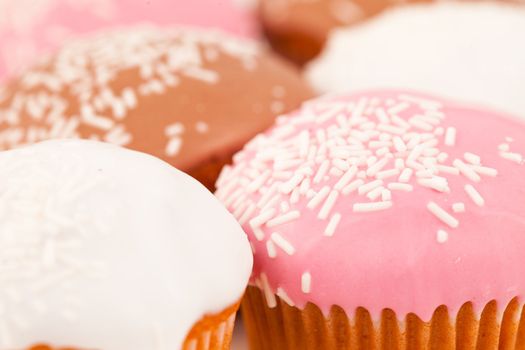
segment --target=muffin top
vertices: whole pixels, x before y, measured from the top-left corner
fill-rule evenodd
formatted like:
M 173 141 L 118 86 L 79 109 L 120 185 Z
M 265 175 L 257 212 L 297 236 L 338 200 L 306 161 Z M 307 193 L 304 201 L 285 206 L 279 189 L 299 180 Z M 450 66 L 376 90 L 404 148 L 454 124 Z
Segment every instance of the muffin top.
M 235 220 L 207 190 L 195 180 L 154 157 L 107 144 L 83 140 L 56 140 L 0 153 L 0 285 L 0 349 L 22 349 L 38 343 L 75 347 L 81 349 L 158 349 L 163 344 L 168 349 L 181 349 L 187 334 L 196 322 L 206 315 L 220 312 L 234 304 L 241 298 L 252 267 L 251 251 L 246 236 Z
M 234 214 L 248 234 L 255 251 L 255 264 L 251 282 L 264 290 L 269 306 L 275 305 L 274 292 L 289 304 L 303 308 L 308 301 L 317 304 L 327 315 L 332 305 L 340 305 L 350 316 L 357 307 L 366 307 L 377 320 L 383 308 L 391 308 L 401 318 L 411 311 L 427 321 L 438 306 L 445 305 L 454 313 L 468 300 L 481 307 L 493 299 L 504 303 L 525 293 L 523 250 L 525 246 L 525 125 L 512 118 L 423 95 L 401 91 L 386 90 L 348 95 L 325 97 L 305 103 L 299 111 L 278 119 L 276 126 L 252 140 L 234 159 L 234 165 L 225 169 L 219 178 L 217 195 Z
M 356 92 L 372 88 L 404 88 L 464 100 L 486 107 L 493 108 L 525 118 L 525 48 L 515 44 L 521 42 L 525 36 L 525 7 L 494 2 L 458 2 L 449 1 L 432 4 L 404 6 L 388 12 L 361 25 L 334 31 L 323 53 L 311 63 L 306 72 L 307 80 L 320 92 Z
M 189 171 L 201 163 L 235 151 L 258 132 L 271 125 L 278 114 L 297 107 L 301 101 L 312 96 L 310 89 L 305 85 L 296 71 L 261 48 L 254 42 L 233 37 L 217 31 L 179 28 L 161 29 L 150 27 L 137 27 L 109 32 L 102 32 L 97 36 L 70 42 L 54 56 L 26 72 L 0 92 L 0 150 L 48 139 L 78 137 L 105 141 L 149 153 L 165 160 L 183 171 Z

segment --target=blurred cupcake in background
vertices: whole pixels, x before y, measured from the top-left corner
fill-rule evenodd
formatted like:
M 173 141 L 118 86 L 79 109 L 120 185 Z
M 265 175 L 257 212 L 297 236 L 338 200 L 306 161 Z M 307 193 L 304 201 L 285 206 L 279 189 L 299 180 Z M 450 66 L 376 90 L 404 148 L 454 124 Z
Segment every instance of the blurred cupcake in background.
M 174 28 L 168 29 L 143 26 L 111 31 L 103 31 L 90 37 L 69 42 L 57 54 L 26 71 L 0 91 L 0 149 L 7 149 L 44 140 L 58 138 L 83 138 L 105 141 L 149 153 L 161 158 L 198 179 L 211 189 L 223 165 L 251 138 L 271 125 L 277 115 L 296 108 L 313 94 L 295 69 L 249 39 L 243 39 L 215 30 Z
M 525 294 L 525 163 L 525 124 L 518 119 L 417 93 L 393 90 L 384 90 L 326 97 L 305 103 L 300 110 L 280 118 L 272 129 L 259 135 L 234 157 L 234 166 L 225 168 L 218 182 L 216 194 L 237 218 L 247 233 L 254 251 L 254 266 L 250 286 L 242 304 L 243 315 L 252 350 L 465 349 L 522 349 L 525 345 L 525 323 L 523 305 Z
M 215 197 L 195 180 L 154 157 L 108 144 L 84 140 L 54 140 L 11 151 L 0 152 L 0 262 L 0 306 L 0 349 L 115 349 L 142 350 L 147 349 L 220 350 L 229 349 L 236 311 L 248 281 L 252 265 L 252 256 L 249 243 L 240 226 Z
M 273 47 L 280 53 L 297 63 L 302 65 L 318 55 L 324 47 L 325 43 L 334 29 L 356 25 L 383 12 L 405 4 L 426 3 L 434 2 L 432 0 L 260 0 L 259 15 L 263 30 Z M 520 0 L 503 0 L 509 3 L 524 3 Z
M 257 27 L 252 9 L 245 4 L 246 0 L 194 0 L 190 1 L 180 0 L 85 0 L 0 0 L 0 81 L 30 65 L 35 58 L 43 53 L 50 53 L 63 44 L 65 40 L 102 28 L 129 25 L 145 22 L 160 25 L 186 25 L 219 28 L 241 36 L 252 37 L 257 36 Z
M 306 74 L 308 80 L 318 92 L 349 92 L 378 87 L 412 89 L 459 99 L 519 116 L 525 118 L 525 47 L 520 44 L 525 36 L 525 7 L 492 3 L 467 3 L 445 2 L 439 4 L 406 6 L 388 12 L 359 26 L 335 31 L 322 54 L 307 67 Z

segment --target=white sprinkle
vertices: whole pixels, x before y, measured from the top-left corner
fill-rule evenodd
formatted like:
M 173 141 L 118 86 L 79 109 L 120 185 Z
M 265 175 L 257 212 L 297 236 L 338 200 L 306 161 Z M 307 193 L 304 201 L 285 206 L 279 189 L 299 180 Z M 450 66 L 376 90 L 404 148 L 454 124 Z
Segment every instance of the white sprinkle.
M 302 274 L 301 283 L 301 288 L 303 293 L 308 294 L 311 292 L 311 275 L 309 272 L 305 272 Z
M 518 164 L 521 164 L 523 160 L 523 156 L 522 155 L 518 153 L 506 152 L 500 152 L 500 156 L 504 159 L 514 162 Z
M 402 172 L 400 176 L 399 177 L 399 181 L 402 182 L 406 183 L 409 182 L 411 178 L 413 173 L 413 169 L 409 168 L 405 168 Z
M 262 208 L 266 207 L 268 202 L 275 198 L 277 194 L 278 183 L 274 183 L 267 191 L 263 193 L 263 194 L 257 203 L 257 207 Z
M 277 290 L 276 295 L 290 306 L 292 307 L 296 306 L 295 305 L 291 299 L 284 290 L 280 287 L 278 287 Z
M 272 218 L 276 213 L 276 212 L 275 208 L 269 208 L 269 209 L 261 213 L 257 216 L 251 219 L 249 223 L 252 228 L 255 228 L 260 227 Z
M 380 123 L 386 124 L 390 123 L 390 119 L 388 115 L 383 108 L 377 108 L 375 111 L 376 116 L 378 119 Z
M 327 218 L 329 216 L 330 212 L 335 204 L 339 195 L 339 192 L 334 190 L 335 191 L 331 191 L 329 195 L 318 214 L 318 218 L 323 220 Z
M 408 129 L 411 127 L 410 124 L 403 119 L 396 115 L 393 115 L 391 118 L 393 124 L 394 124 L 404 129 Z
M 173 137 L 175 138 L 170 139 L 167 144 L 166 147 L 165 152 L 167 156 L 172 157 L 178 155 L 182 147 L 182 139 L 178 137 Z
M 287 213 L 269 220 L 266 224 L 267 227 L 273 227 L 287 223 L 288 223 L 299 218 L 300 217 L 300 213 L 297 209 L 293 211 L 287 212 Z
M 429 202 L 427 205 L 427 209 L 433 214 L 440 220 L 446 224 L 453 228 L 457 228 L 459 225 L 459 221 L 434 202 Z
M 274 258 L 278 255 L 277 254 L 276 248 L 272 240 L 268 240 L 266 243 L 267 252 L 269 257 L 273 259 Z
M 471 199 L 472 199 L 475 204 L 481 207 L 484 206 L 485 200 L 484 202 L 484 198 L 481 195 L 472 185 L 468 184 L 465 186 L 465 190 Z
M 252 228 L 253 233 L 255 237 L 258 241 L 263 241 L 265 239 L 265 235 L 261 228 L 259 227 L 256 227 Z
M 278 233 L 277 234 L 276 232 L 271 234 L 271 239 L 275 244 L 289 255 L 293 255 L 295 253 L 295 249 L 292 244 L 285 239 Z
M 461 173 L 462 174 L 470 180 L 475 182 L 479 182 L 481 179 L 479 175 L 471 168 L 461 160 L 459 159 L 455 159 L 453 163 L 453 164 Z
M 265 297 L 266 300 L 269 308 L 274 308 L 277 306 L 277 302 L 274 294 L 269 284 L 269 282 L 266 274 L 265 273 L 261 273 L 260 279 L 263 289 Z
M 409 124 L 419 129 L 426 131 L 432 131 L 434 127 L 430 124 L 418 118 L 412 118 L 409 120 Z
M 406 102 L 402 102 L 396 105 L 395 105 L 388 109 L 388 113 L 391 114 L 399 114 L 399 113 L 404 111 L 410 107 L 410 104 Z
M 208 132 L 209 131 L 209 127 L 207 123 L 202 121 L 199 121 L 195 124 L 195 128 L 198 133 L 204 134 Z
M 437 232 L 437 236 L 436 236 L 438 243 L 442 244 L 448 241 L 448 233 L 446 231 L 442 230 L 438 230 Z
M 381 196 L 383 191 L 385 188 L 382 186 L 380 186 L 371 191 L 367 193 L 367 198 L 368 198 L 373 201 L 375 200 Z
M 83 105 L 81 108 L 81 117 L 84 122 L 89 125 L 99 129 L 105 130 L 109 130 L 113 128 L 114 124 L 113 120 L 101 116 L 97 116 L 94 112 L 93 108 L 88 105 Z
M 465 160 L 470 163 L 474 165 L 480 165 L 481 163 L 481 157 L 475 154 L 468 152 L 467 151 L 464 155 Z
M 179 136 L 184 132 L 185 128 L 183 124 L 179 122 L 177 122 L 167 126 L 165 129 L 165 135 L 169 137 L 178 136 Z
M 391 133 L 393 134 L 402 135 L 406 132 L 405 131 L 403 128 L 392 126 L 394 125 L 386 124 L 380 124 L 377 126 L 377 130 Z
M 383 189 L 382 191 L 381 198 L 383 202 L 390 201 L 392 200 L 392 195 L 391 191 L 387 189 Z
M 124 102 L 128 108 L 132 109 L 136 107 L 137 105 L 137 100 L 136 96 L 134 92 L 131 88 L 128 87 L 124 89 L 123 88 L 122 97 L 124 101 Z
M 347 162 L 341 159 L 335 159 L 333 160 L 332 161 L 333 165 L 342 171 L 345 171 L 349 170 L 350 166 Z
M 498 145 L 498 149 L 502 152 L 506 152 L 510 151 L 510 145 L 506 143 L 505 143 Z
M 378 161 L 367 169 L 367 176 L 372 177 L 374 176 L 386 166 L 390 160 L 389 158 L 382 158 L 382 159 Z
M 505 141 L 509 143 L 515 142 L 513 141 L 515 140 L 511 137 L 507 136 L 506 138 L 505 136 Z
M 184 69 L 183 72 L 186 76 L 203 81 L 207 83 L 214 84 L 218 82 L 219 80 L 219 76 L 217 72 L 205 69 L 201 67 L 193 66 L 194 67 L 189 67 Z
M 328 224 L 325 229 L 324 234 L 325 236 L 329 236 L 329 237 L 333 236 L 338 225 L 341 219 L 341 214 L 339 213 L 334 213 L 330 219 Z
M 281 212 L 285 213 L 289 211 L 290 209 L 290 204 L 288 202 L 284 201 L 282 202 L 281 202 L 280 206 Z
M 344 188 L 355 176 L 357 174 L 358 170 L 357 166 L 354 165 L 341 177 L 335 185 L 334 188 L 336 190 L 340 190 Z
M 342 193 L 345 195 L 347 195 L 353 192 L 363 185 L 365 182 L 361 179 L 357 179 L 345 187 L 343 188 Z
M 390 201 L 381 201 L 383 202 L 362 203 L 355 203 L 353 206 L 353 211 L 356 212 L 371 212 L 384 210 L 388 209 L 392 207 L 392 202 Z
M 456 142 L 456 135 L 457 133 L 456 128 L 452 127 L 448 127 L 446 131 L 445 138 L 445 145 L 448 146 L 454 146 Z
M 330 163 L 328 160 L 324 160 L 320 167 L 319 168 L 314 178 L 314 183 L 317 184 L 321 182 L 329 169 Z
M 452 210 L 456 213 L 461 213 L 465 212 L 466 208 L 465 209 L 465 204 L 461 202 L 457 202 L 452 205 Z
M 413 191 L 413 186 L 409 184 L 403 183 L 389 183 L 387 187 L 391 190 L 395 190 L 409 192 Z
M 407 151 L 407 147 L 403 140 L 399 136 L 395 136 L 393 140 L 395 149 L 399 152 L 403 152 Z
M 497 169 L 482 166 L 474 165 L 470 167 L 479 174 L 488 176 L 492 177 L 496 177 L 498 174 L 498 173 Z
M 250 193 L 254 193 L 258 191 L 265 183 L 270 177 L 271 175 L 271 170 L 266 170 L 264 173 L 256 177 L 255 180 L 250 183 L 246 188 L 249 194 Z
M 437 191 L 442 192 L 450 192 L 450 188 L 449 188 L 447 179 L 446 178 L 438 177 L 432 177 L 434 178 L 429 178 L 419 179 L 417 183 L 425 187 L 431 188 Z
M 374 180 L 376 181 L 372 181 L 363 185 L 358 188 L 358 193 L 361 195 L 363 195 L 373 190 L 378 187 L 383 185 L 383 181 L 381 180 Z
M 303 180 L 300 186 L 300 194 L 302 195 L 306 195 L 306 194 L 310 188 L 310 180 L 311 179 L 307 178 Z
M 289 194 L 291 192 L 297 187 L 298 187 L 304 178 L 305 175 L 302 173 L 296 172 L 291 179 L 287 182 L 281 185 L 280 188 L 281 193 L 285 194 Z
M 405 168 L 405 164 L 404 159 L 400 158 L 399 158 L 395 160 L 395 168 L 400 170 L 401 171 Z
M 331 167 L 329 174 L 335 177 L 339 177 L 343 175 L 344 173 L 340 169 L 333 167 L 332 169 Z
M 377 179 L 384 179 L 396 176 L 400 173 L 400 170 L 396 168 L 393 169 L 385 170 L 377 173 L 376 176 Z
M 426 178 L 433 177 L 434 173 L 434 171 L 430 169 L 423 169 L 425 170 L 420 170 L 416 172 L 416 177 L 421 178 Z
M 447 160 L 449 156 L 448 155 L 446 152 L 441 152 L 437 157 L 438 162 L 443 163 Z
M 290 203 L 294 204 L 298 203 L 300 196 L 300 188 L 298 187 L 293 190 L 291 195 L 290 196 Z
M 239 223 L 241 226 L 245 224 L 253 214 L 257 208 L 253 203 L 250 203 L 250 204 L 244 213 L 239 219 Z
M 315 209 L 328 195 L 330 191 L 330 187 L 329 186 L 325 186 L 308 202 L 307 207 L 310 209 Z
M 459 175 L 460 173 L 459 169 L 452 167 L 439 164 L 435 166 L 437 167 L 436 168 L 440 173 L 444 173 L 454 175 Z

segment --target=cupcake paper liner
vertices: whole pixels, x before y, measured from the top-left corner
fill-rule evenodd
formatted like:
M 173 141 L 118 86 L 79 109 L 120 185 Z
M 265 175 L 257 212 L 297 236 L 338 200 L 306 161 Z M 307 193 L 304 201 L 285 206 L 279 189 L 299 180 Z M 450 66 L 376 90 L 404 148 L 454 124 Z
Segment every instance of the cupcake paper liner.
M 375 323 L 366 309 L 358 308 L 350 319 L 341 307 L 333 306 L 326 317 L 316 305 L 310 303 L 303 309 L 290 306 L 276 295 L 277 304 L 273 309 L 268 306 L 264 294 L 259 288 L 250 286 L 242 303 L 243 317 L 248 334 L 251 350 L 411 350 L 450 350 L 454 349 L 475 350 L 511 349 L 518 350 L 525 350 L 525 315 L 523 307 L 515 297 L 504 309 L 499 310 L 496 301 L 486 304 L 478 318 L 471 302 L 466 302 L 454 317 L 450 315 L 446 306 L 437 307 L 430 322 L 424 322 L 414 314 L 410 314 L 403 320 L 399 320 L 393 310 L 384 309 L 379 320 Z
M 232 339 L 235 322 L 236 312 L 238 308 L 238 304 L 236 306 L 227 310 L 226 317 L 213 317 L 207 320 L 204 326 L 199 327 L 199 332 L 191 331 L 184 344 L 183 350 L 229 350 Z M 225 316 L 224 312 L 219 316 Z

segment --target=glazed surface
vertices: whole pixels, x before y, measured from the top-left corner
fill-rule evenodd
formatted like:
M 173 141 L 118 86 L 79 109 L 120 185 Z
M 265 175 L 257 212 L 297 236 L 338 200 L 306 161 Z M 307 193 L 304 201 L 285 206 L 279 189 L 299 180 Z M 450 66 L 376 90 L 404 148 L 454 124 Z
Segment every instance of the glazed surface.
M 230 32 L 244 36 L 252 37 L 256 35 L 256 26 L 251 10 L 238 4 L 235 0 L 218 1 L 208 0 L 196 0 L 192 1 L 170 0 L 141 1 L 137 0 L 41 0 L 36 3 L 30 0 L 0 0 L 0 80 L 32 64 L 36 56 L 53 52 L 68 39 L 102 28 L 131 25 L 139 23 L 152 23 L 160 25 L 190 25 L 224 29 Z
M 337 30 L 332 33 L 324 51 L 307 69 L 306 76 L 310 83 L 320 92 L 355 92 L 373 88 L 400 88 L 416 90 L 462 100 L 485 107 L 493 108 L 525 118 L 525 50 L 515 45 L 525 37 L 525 7 L 516 5 L 503 5 L 496 2 L 449 2 L 432 4 L 404 6 L 385 13 L 361 25 Z
M 275 305 L 274 293 L 291 305 L 303 308 L 308 301 L 314 303 L 327 315 L 332 305 L 341 306 L 349 316 L 360 306 L 369 310 L 373 320 L 378 320 L 384 307 L 393 310 L 400 319 L 411 312 L 427 322 L 437 307 L 444 304 L 453 316 L 465 302 L 471 301 L 476 311 L 494 299 L 503 307 L 514 297 L 522 297 L 525 291 L 523 255 L 525 244 L 525 176 L 525 127 L 521 122 L 505 116 L 418 94 L 386 90 L 336 97 L 326 97 L 306 103 L 299 111 L 279 120 L 273 129 L 257 137 L 236 155 L 233 167 L 225 170 L 218 182 L 217 196 L 230 208 L 248 234 L 255 252 L 255 265 L 251 282 L 264 290 L 269 306 Z
M 0 274 L 1 289 L 0 349 L 19 349 L 42 343 L 62 347 L 115 350 L 180 349 L 193 326 L 205 316 L 217 314 L 236 304 L 243 294 L 252 266 L 252 258 L 246 236 L 234 219 L 206 189 L 192 178 L 151 156 L 110 145 L 91 141 L 50 141 L 25 148 L 0 153 Z
M 56 56 L 37 65 L 0 91 L 0 149 L 9 149 L 20 145 L 48 139 L 78 137 L 105 141 L 152 154 L 187 172 L 201 165 L 236 151 L 253 136 L 271 125 L 278 114 L 294 109 L 305 99 L 310 98 L 313 94 L 296 71 L 251 41 L 238 38 L 218 31 L 182 28 L 162 29 L 151 27 L 134 27 L 100 34 L 68 43 Z

